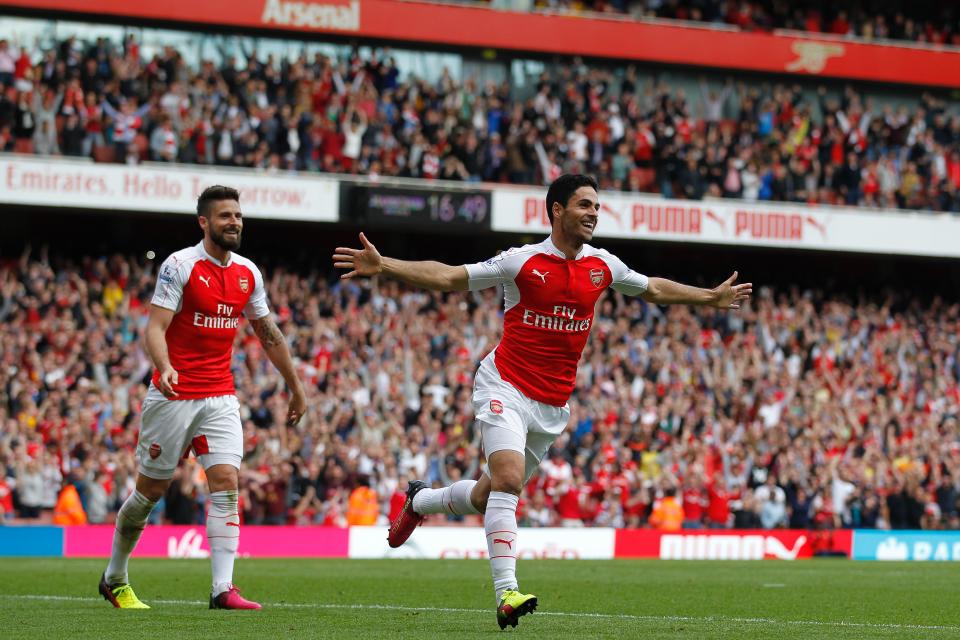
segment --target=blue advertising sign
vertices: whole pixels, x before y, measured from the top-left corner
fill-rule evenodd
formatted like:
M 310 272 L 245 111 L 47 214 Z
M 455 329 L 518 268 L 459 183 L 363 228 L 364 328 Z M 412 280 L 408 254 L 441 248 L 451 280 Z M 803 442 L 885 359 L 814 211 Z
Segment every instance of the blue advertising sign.
M 858 530 L 853 532 L 852 559 L 857 560 L 910 561 L 960 561 L 960 531 L 888 531 Z
M 49 526 L 0 526 L 0 556 L 45 556 L 60 557 L 64 555 L 64 534 L 62 528 Z

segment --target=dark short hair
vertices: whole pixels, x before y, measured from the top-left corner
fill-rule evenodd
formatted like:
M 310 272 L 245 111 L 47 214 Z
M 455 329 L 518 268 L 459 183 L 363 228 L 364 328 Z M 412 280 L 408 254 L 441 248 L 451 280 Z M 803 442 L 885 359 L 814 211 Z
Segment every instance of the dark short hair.
M 558 202 L 565 207 L 570 199 L 579 188 L 588 186 L 599 192 L 599 187 L 597 182 L 592 176 L 581 174 L 564 174 L 558 178 L 549 186 L 546 198 L 547 214 L 551 224 L 553 221 L 553 204 Z
M 230 187 L 219 185 L 214 185 L 204 189 L 197 201 L 197 212 L 198 216 L 208 216 L 210 212 L 209 209 L 211 203 L 224 200 L 233 200 L 239 203 L 240 195 L 236 189 Z

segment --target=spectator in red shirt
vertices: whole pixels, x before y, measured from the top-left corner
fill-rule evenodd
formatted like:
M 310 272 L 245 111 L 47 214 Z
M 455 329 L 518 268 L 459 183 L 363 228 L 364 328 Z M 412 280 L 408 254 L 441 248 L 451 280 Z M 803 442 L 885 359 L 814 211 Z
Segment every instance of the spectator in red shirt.
M 0 521 L 12 519 L 14 516 L 14 509 L 13 505 L 12 492 L 8 483 L 5 477 L 0 476 Z
M 583 527 L 583 507 L 584 501 L 583 494 L 575 481 L 558 486 L 557 493 L 560 497 L 557 503 L 557 511 L 561 522 L 561 526 L 566 527 Z M 577 474 L 580 478 L 582 481 L 582 474 Z
M 683 491 L 682 498 L 684 516 L 683 529 L 699 529 L 703 527 L 703 522 L 704 512 L 710 503 L 701 478 L 697 477 L 692 479 L 688 480 Z
M 708 528 L 727 528 L 730 517 L 730 501 L 734 494 L 728 490 L 726 482 L 722 475 L 718 473 L 708 490 L 707 522 Z
M 847 19 L 847 15 L 845 11 L 839 11 L 829 27 L 829 32 L 838 35 L 847 35 L 850 31 L 850 24 Z

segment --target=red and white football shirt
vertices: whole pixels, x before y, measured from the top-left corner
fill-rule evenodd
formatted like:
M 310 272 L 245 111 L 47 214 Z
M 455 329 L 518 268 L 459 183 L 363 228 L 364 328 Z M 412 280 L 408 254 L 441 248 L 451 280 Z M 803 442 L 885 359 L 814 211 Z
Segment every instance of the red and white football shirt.
M 648 278 L 632 270 L 607 251 L 584 245 L 575 259 L 569 259 L 547 238 L 544 242 L 511 249 L 488 261 L 467 266 L 470 291 L 503 284 L 505 308 L 503 337 L 495 350 L 481 363 L 481 367 L 494 366 L 502 378 L 528 397 L 539 402 L 560 407 L 566 404 L 574 388 L 578 362 L 592 327 L 595 303 L 606 288 L 611 287 L 627 295 L 639 295 L 647 290 Z
M 233 252 L 225 266 L 208 254 L 201 243 L 176 252 L 161 264 L 152 304 L 176 312 L 165 336 L 171 365 L 178 373 L 178 384 L 174 386 L 178 400 L 196 399 L 235 394 L 235 389 L 230 364 L 234 339 L 239 325 L 241 313 L 251 320 L 268 316 L 269 310 L 262 276 L 255 263 Z M 155 371 L 152 380 L 153 386 L 159 386 L 159 372 Z

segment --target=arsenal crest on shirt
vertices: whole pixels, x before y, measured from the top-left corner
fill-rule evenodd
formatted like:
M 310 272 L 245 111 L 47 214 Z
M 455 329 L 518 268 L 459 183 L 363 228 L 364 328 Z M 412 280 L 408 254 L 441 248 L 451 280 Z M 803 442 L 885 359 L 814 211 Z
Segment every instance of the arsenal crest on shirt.
M 248 290 L 249 282 L 247 277 L 239 277 L 239 285 L 242 292 L 246 293 Z
M 602 269 L 592 269 L 590 272 L 590 277 L 592 284 L 596 287 L 600 287 L 603 282 L 604 278 L 604 273 Z

